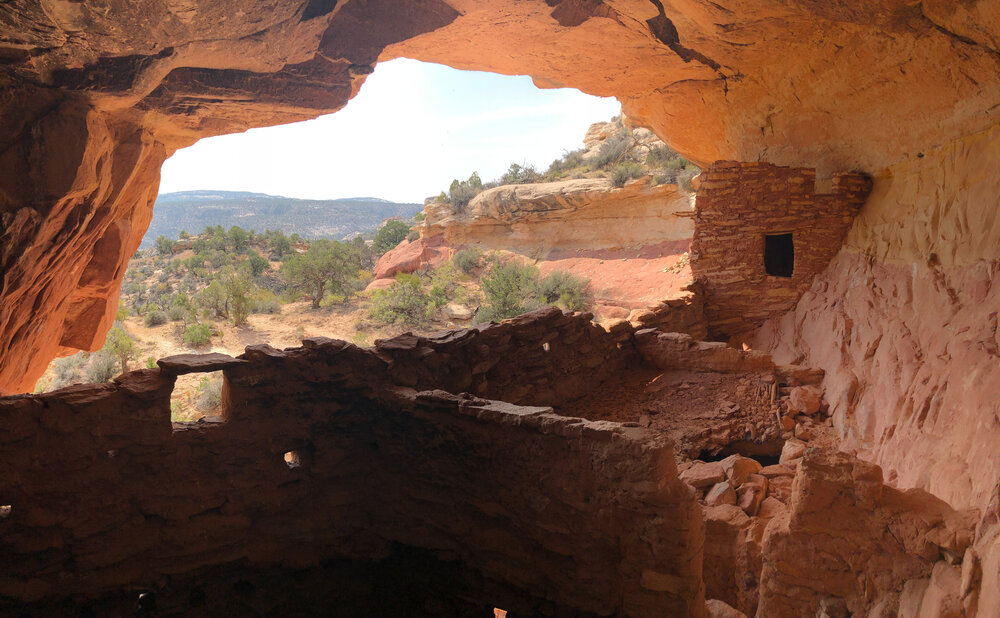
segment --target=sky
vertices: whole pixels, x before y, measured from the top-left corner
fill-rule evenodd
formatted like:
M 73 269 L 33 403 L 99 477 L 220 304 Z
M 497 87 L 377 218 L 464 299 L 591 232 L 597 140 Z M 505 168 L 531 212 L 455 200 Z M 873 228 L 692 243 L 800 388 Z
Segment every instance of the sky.
M 529 77 L 465 71 L 403 58 L 379 63 L 355 97 L 339 112 L 308 121 L 204 139 L 169 158 L 162 168 L 160 194 L 201 189 L 248 191 L 308 199 L 330 199 L 348 197 L 376 197 L 399 202 L 418 202 L 447 188 L 454 178 L 465 179 L 476 170 L 484 181 L 499 177 L 512 162 L 532 164 L 542 171 L 565 151 L 580 148 L 588 125 L 607 120 L 621 112 L 616 99 L 591 97 L 571 88 L 544 90 L 536 88 Z

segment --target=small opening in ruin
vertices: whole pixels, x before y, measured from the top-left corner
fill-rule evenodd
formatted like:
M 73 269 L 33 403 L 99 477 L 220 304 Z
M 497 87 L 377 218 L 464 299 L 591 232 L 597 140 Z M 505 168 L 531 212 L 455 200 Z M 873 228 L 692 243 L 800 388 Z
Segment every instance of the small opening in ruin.
M 299 455 L 297 451 L 289 451 L 284 454 L 283 459 L 289 469 L 293 469 L 297 468 L 301 466 L 301 460 Z
M 201 425 L 225 422 L 225 380 L 222 370 L 213 372 L 185 374 L 177 377 L 171 396 L 171 420 L 175 428 L 195 424 Z
M 0 505 L 0 520 L 6 519 L 11 515 L 12 511 L 12 505 Z
M 794 268 L 794 246 L 792 233 L 764 235 L 764 258 L 765 270 L 768 275 L 779 277 L 792 277 Z
M 722 460 L 732 455 L 736 454 L 754 459 L 763 466 L 775 465 L 779 463 L 782 449 L 785 441 L 780 438 L 759 443 L 747 441 L 737 441 L 726 445 L 717 451 L 704 450 L 692 459 L 709 462 Z
M 545 352 L 549 352 L 550 350 L 550 344 L 547 342 L 546 342 L 542 344 L 542 348 Z

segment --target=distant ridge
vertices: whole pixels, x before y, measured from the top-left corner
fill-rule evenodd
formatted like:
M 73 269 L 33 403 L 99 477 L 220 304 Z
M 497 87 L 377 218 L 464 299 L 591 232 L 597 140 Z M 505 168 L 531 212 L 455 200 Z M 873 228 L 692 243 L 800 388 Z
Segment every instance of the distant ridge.
M 157 236 L 164 235 L 175 239 L 182 230 L 194 235 L 208 226 L 221 225 L 226 228 L 236 226 L 261 232 L 267 229 L 280 230 L 290 235 L 296 233 L 305 238 L 326 238 L 343 239 L 357 234 L 372 232 L 381 221 L 395 217 L 408 219 L 421 210 L 424 205 L 415 203 L 398 203 L 376 197 L 359 197 L 318 200 L 303 199 L 240 191 L 199 190 L 169 193 L 158 196 L 154 209 L 152 221 L 142 243 L 142 248 L 151 247 Z

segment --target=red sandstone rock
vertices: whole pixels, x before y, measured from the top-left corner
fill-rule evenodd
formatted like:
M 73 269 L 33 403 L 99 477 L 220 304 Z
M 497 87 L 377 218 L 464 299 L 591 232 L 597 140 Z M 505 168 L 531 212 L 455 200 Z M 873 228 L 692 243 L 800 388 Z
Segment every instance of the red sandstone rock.
M 705 504 L 710 507 L 722 505 L 736 505 L 738 500 L 737 495 L 732 486 L 727 480 L 716 484 L 709 490 L 705 497 Z
M 445 244 L 443 237 L 434 236 L 427 238 L 419 238 L 413 241 L 404 241 L 397 246 L 380 257 L 373 270 L 375 281 L 394 278 L 398 273 L 410 273 L 421 268 L 432 268 L 438 265 L 450 256 L 451 251 Z
M 791 410 L 808 415 L 813 415 L 819 411 L 821 404 L 821 391 L 817 387 L 811 386 L 799 386 L 791 389 L 789 396 L 789 402 Z
M 780 457 L 780 463 L 783 464 L 791 463 L 800 458 L 805 454 L 807 446 L 801 441 L 789 439 L 784 443 Z
M 739 455 L 732 455 L 719 462 L 730 482 L 734 487 L 738 487 L 744 484 L 753 475 L 758 473 L 762 468 L 758 461 Z
M 696 461 L 688 468 L 680 473 L 680 479 L 698 489 L 703 489 L 725 480 L 726 475 L 721 464 L 717 462 L 707 462 Z
M 710 599 L 706 601 L 706 606 L 708 613 L 708 618 L 747 618 L 746 614 L 735 609 L 722 601 L 715 599 Z

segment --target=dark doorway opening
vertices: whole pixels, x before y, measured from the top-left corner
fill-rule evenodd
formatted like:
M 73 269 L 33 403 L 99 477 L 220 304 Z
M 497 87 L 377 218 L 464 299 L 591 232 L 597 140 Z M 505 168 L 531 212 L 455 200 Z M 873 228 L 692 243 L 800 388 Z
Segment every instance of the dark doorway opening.
M 792 233 L 765 235 L 764 240 L 764 262 L 766 273 L 771 276 L 784 277 L 792 277 L 794 268 L 794 246 Z

